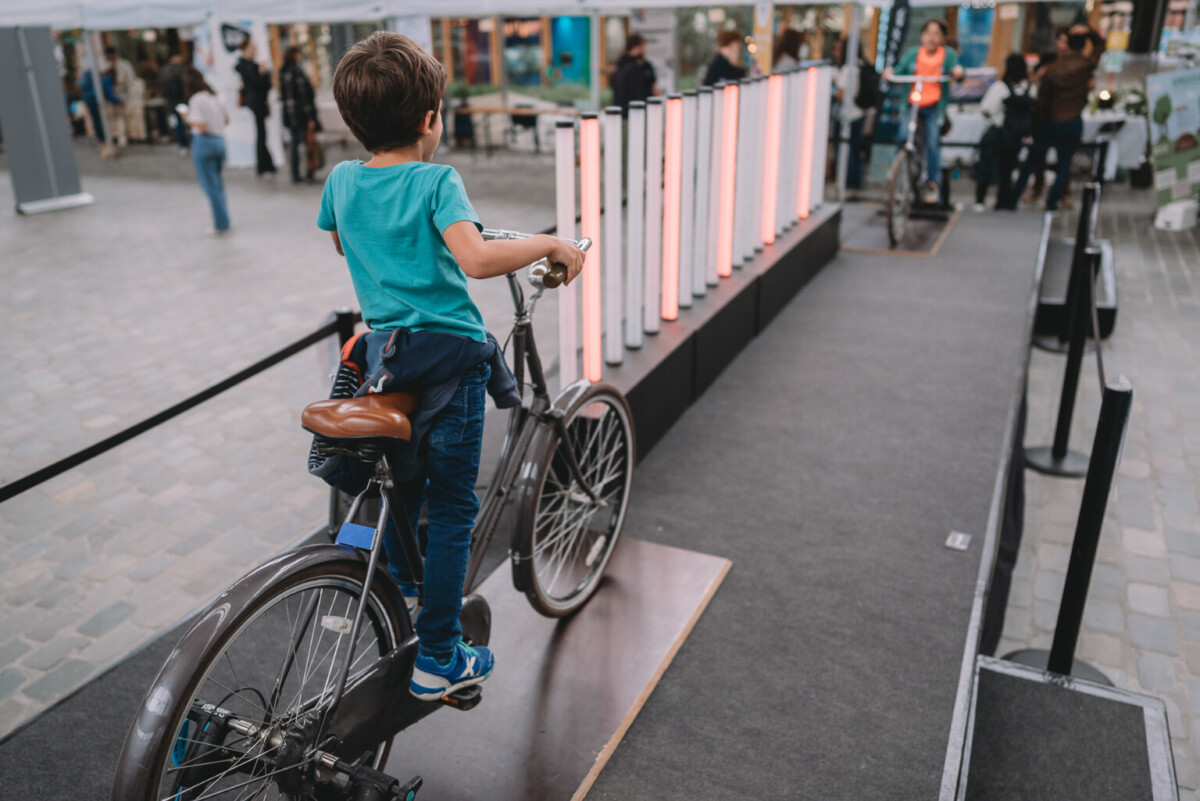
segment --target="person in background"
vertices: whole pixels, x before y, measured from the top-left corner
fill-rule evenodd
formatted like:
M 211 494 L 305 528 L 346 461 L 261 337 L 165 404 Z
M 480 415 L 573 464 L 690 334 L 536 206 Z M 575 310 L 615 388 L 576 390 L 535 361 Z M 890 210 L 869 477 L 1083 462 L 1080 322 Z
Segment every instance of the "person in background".
M 1076 25 L 1068 32 L 1068 52 L 1060 56 L 1046 68 L 1039 85 L 1037 101 L 1039 125 L 1016 188 L 1017 198 L 1023 194 L 1033 170 L 1041 164 L 1048 149 L 1054 147 L 1057 159 L 1055 181 L 1046 196 L 1046 211 L 1057 210 L 1066 187 L 1071 160 L 1082 139 L 1082 112 L 1086 105 L 1092 82 L 1092 75 L 1105 49 L 1104 39 L 1087 25 Z M 1092 45 L 1090 54 L 1084 56 L 1084 50 L 1090 41 Z
M 104 49 L 109 68 L 113 75 L 115 93 L 122 101 L 122 106 L 110 110 L 110 119 L 118 147 L 126 147 L 131 139 L 138 140 L 144 138 L 144 122 L 140 121 L 144 110 L 144 83 L 139 87 L 134 85 L 140 81 L 135 69 L 129 61 L 121 57 L 115 47 L 109 46 Z M 139 121 L 134 120 L 135 114 Z
M 1069 51 L 1067 43 L 1069 29 L 1059 27 L 1056 32 L 1055 50 L 1041 53 L 1030 79 L 1034 86 L 1039 84 L 1047 68 L 1062 54 Z M 1033 172 L 1033 184 L 1023 200 L 1027 203 L 1034 203 L 1045 194 L 1045 160 L 1040 164 L 1035 166 Z M 1069 179 L 1060 202 L 1066 208 L 1070 208 Z
M 919 45 L 909 49 L 900 58 L 894 70 L 889 66 L 884 72 L 885 81 L 893 74 L 932 77 L 951 76 L 960 81 L 965 72 L 958 62 L 957 52 L 945 45 L 948 28 L 944 20 L 930 19 L 922 27 Z M 940 196 L 941 160 L 940 150 L 941 129 L 949 96 L 943 84 L 938 82 L 925 82 L 916 104 L 920 123 L 925 128 L 925 162 L 927 178 L 923 199 L 926 203 L 937 203 Z
M 101 98 L 111 107 L 119 107 L 123 102 L 115 92 L 112 75 L 108 70 L 100 75 L 101 88 L 98 93 L 95 83 L 92 70 L 87 63 L 81 65 L 77 85 L 81 93 L 81 99 L 88 109 L 95 135 L 100 147 L 101 158 L 115 158 L 117 153 L 114 147 L 110 144 L 109 133 L 105 128 L 100 106 Z
M 656 75 L 653 67 L 645 58 L 645 40 L 641 35 L 634 33 L 627 38 L 625 51 L 618 61 L 611 79 L 614 104 L 621 107 L 623 117 L 627 116 L 630 101 L 643 101 L 652 96 L 662 94 L 656 83 Z
M 248 39 L 242 44 L 240 56 L 235 68 L 242 80 L 242 105 L 249 109 L 255 117 L 256 133 L 256 175 L 274 174 L 276 170 L 267 143 L 265 124 L 269 111 L 267 103 L 271 84 L 270 74 L 266 65 L 256 62 L 257 49 L 252 39 Z
M 974 174 L 976 186 L 974 211 L 983 211 L 988 188 L 994 182 L 998 183 L 996 209 L 1011 209 L 1016 207 L 1016 199 L 1012 192 L 1013 175 L 1024 137 L 1032 126 L 1032 106 L 1037 91 L 1028 80 L 1028 69 L 1024 57 L 1017 53 L 1011 53 L 1006 59 L 1003 77 L 988 88 L 980 103 L 981 111 L 988 126 L 981 139 Z M 1011 106 L 1012 112 L 1006 126 L 1006 114 Z
M 300 63 L 302 52 L 298 46 L 289 46 L 285 52 L 284 63 L 279 72 L 279 87 L 283 105 L 283 122 L 290 134 L 289 149 L 292 183 L 304 181 L 311 184 L 314 180 L 313 173 L 306 169 L 303 179 L 300 172 L 301 146 L 306 143 L 309 131 L 320 130 L 316 112 L 313 87 Z
M 187 126 L 180 113 L 174 109 L 185 100 L 183 80 L 184 68 L 184 57 L 182 53 L 176 52 L 171 54 L 168 63 L 164 65 L 159 74 L 165 104 L 169 115 L 174 121 L 180 156 L 187 156 L 190 140 Z
M 746 77 L 746 69 L 740 66 L 742 50 L 744 46 L 744 37 L 741 31 L 735 29 L 723 31 L 719 34 L 717 41 L 717 52 L 708 66 L 702 84 L 706 86 L 712 86 L 722 81 L 737 81 Z
M 192 154 L 198 180 L 210 203 L 213 219 L 212 234 L 220 236 L 225 234 L 231 229 L 225 192 L 221 173 L 226 155 L 226 149 L 223 133 L 229 120 L 228 113 L 205 81 L 203 76 L 196 67 L 186 66 L 183 74 L 184 94 L 188 104 L 185 120 L 192 132 Z
M 774 46 L 772 69 L 772 73 L 785 73 L 797 69 L 800 63 L 800 50 L 803 43 L 803 33 L 792 28 L 786 28 L 781 31 L 776 40 Z
M 840 140 L 840 127 L 842 119 L 842 110 L 849 104 L 849 142 L 847 162 L 846 189 L 857 190 L 862 188 L 865 150 L 869 147 L 865 136 L 868 115 L 873 118 L 879 95 L 879 76 L 870 62 L 866 59 L 860 41 L 857 59 L 858 81 L 853 98 L 847 98 L 845 90 L 849 85 L 851 68 L 846 59 L 846 39 L 839 39 L 834 42 L 832 50 L 833 60 L 838 69 L 835 81 L 835 118 L 834 122 L 835 140 Z

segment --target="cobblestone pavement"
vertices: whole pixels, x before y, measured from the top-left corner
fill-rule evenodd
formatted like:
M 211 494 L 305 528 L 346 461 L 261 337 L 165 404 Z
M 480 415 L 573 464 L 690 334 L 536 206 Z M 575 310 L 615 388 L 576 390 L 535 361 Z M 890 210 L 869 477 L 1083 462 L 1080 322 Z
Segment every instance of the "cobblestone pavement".
M 1109 381 L 1123 373 L 1135 388 L 1131 419 L 1119 474 L 1108 506 L 1076 656 L 1099 668 L 1119 687 L 1150 693 L 1166 701 L 1181 799 L 1197 798 L 1197 759 L 1200 755 L 1200 372 L 1200 232 L 1161 232 L 1152 227 L 1153 200 L 1148 193 L 1106 186 L 1098 236 L 1114 242 L 1120 301 L 1116 329 L 1102 350 Z M 1027 470 L 1024 536 L 1015 571 L 999 656 L 1025 647 L 1048 648 L 1052 639 L 1084 481 L 1052 478 Z M 1034 350 L 1030 369 L 1027 446 L 1048 445 L 1052 440 L 1066 357 Z M 1094 356 L 1085 359 L 1071 435 L 1071 449 L 1089 454 L 1099 411 L 1100 389 Z M 1073 236 L 1075 215 L 1061 215 L 1054 225 L 1057 236 Z
M 103 162 L 81 146 L 85 190 L 97 196 L 94 206 L 25 218 L 15 216 L 8 174 L 0 171 L 0 338 L 0 484 L 11 481 L 160 411 L 316 329 L 337 306 L 356 306 L 344 264 L 314 223 L 320 190 L 226 170 L 234 232 L 218 240 L 204 233 L 211 219 L 189 162 L 170 148 L 131 147 L 119 161 Z M 326 493 L 304 470 L 308 439 L 297 423 L 302 404 L 326 395 L 331 348 L 316 346 L 133 441 L 0 505 L 0 737 L 186 616 L 242 573 L 313 530 L 325 513 Z M 493 158 L 451 156 L 485 225 L 537 231 L 553 223 L 553 158 L 499 153 Z M 507 288 L 502 281 L 475 283 L 472 289 L 490 327 L 501 333 L 512 313 Z M 542 353 L 554 370 L 556 306 L 551 295 L 539 309 Z

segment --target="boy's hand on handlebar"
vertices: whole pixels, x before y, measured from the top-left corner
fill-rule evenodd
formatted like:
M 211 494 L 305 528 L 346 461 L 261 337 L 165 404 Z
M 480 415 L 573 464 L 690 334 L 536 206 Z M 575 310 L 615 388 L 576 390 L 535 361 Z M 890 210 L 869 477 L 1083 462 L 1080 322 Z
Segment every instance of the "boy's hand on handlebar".
M 895 73 L 891 67 L 886 67 L 881 76 L 884 81 L 889 81 Z
M 582 270 L 584 263 L 584 253 L 573 242 L 551 236 L 552 248 L 548 256 L 549 261 L 554 264 L 560 264 L 567 268 L 567 278 L 565 283 L 569 284 Z
M 961 82 L 965 79 L 965 71 L 963 67 L 957 64 L 951 71 L 951 75 L 956 81 Z

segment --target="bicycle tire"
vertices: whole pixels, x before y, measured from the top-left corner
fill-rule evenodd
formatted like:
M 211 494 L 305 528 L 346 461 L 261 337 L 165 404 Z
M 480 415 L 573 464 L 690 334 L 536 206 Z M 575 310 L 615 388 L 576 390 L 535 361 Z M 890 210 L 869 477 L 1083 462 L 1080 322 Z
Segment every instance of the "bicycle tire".
M 287 553 L 250 573 L 225 591 L 184 635 L 148 691 L 117 763 L 111 799 L 122 801 L 291 798 L 276 783 L 288 775 L 267 776 L 290 750 L 297 749 L 284 738 L 271 749 L 266 735 L 240 735 L 218 724 L 217 745 L 202 739 L 222 709 L 285 735 L 313 728 L 329 692 L 343 634 L 348 631 L 365 576 L 366 561 L 359 553 L 335 546 L 316 546 Z M 385 570 L 378 568 L 360 633 L 348 688 L 374 663 L 358 664 L 370 652 L 384 658 L 412 637 L 404 604 Z M 349 761 L 365 756 L 379 758 L 391 736 L 367 749 L 339 754 Z M 341 797 L 335 787 L 322 785 L 307 794 L 321 800 Z M 313 702 L 317 686 L 307 687 L 308 679 L 320 676 L 321 687 Z M 274 678 L 284 677 L 277 690 L 270 677 L 275 664 L 280 666 Z M 284 671 L 290 646 L 295 670 Z M 233 655 L 234 647 L 241 642 L 250 647 Z M 302 616 L 312 631 L 299 631 Z M 263 644 L 273 645 L 273 652 L 263 656 Z M 201 708 L 207 716 L 203 725 L 196 712 Z M 211 776 L 231 760 L 233 764 L 226 770 Z M 248 786 L 245 767 L 252 764 Z M 246 683 L 251 677 L 265 681 Z
M 595 384 L 569 388 L 555 404 L 563 413 L 563 420 L 585 480 L 593 483 L 595 493 L 603 503 L 597 506 L 572 480 L 569 467 L 560 450 L 563 443 L 554 424 L 545 423 L 536 435 L 520 474 L 517 527 L 514 536 L 514 584 L 524 592 L 534 609 L 547 617 L 562 618 L 579 610 L 596 591 L 620 536 L 628 507 L 637 449 L 632 415 L 625 397 L 611 384 Z
M 888 197 L 886 207 L 886 224 L 889 243 L 891 247 L 897 247 L 903 240 L 910 210 L 913 188 L 909 163 L 910 155 L 903 147 L 898 153 L 890 168 Z

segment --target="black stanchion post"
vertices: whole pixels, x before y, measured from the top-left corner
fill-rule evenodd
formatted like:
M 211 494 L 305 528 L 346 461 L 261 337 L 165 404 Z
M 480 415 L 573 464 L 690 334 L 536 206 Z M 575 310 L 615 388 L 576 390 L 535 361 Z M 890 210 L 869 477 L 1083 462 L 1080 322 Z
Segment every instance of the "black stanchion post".
M 1106 136 L 1099 138 L 1096 144 L 1095 155 L 1092 162 L 1091 181 L 1102 185 L 1105 181 L 1105 174 L 1107 165 L 1110 143 L 1110 139 Z
M 339 346 L 343 346 L 353 337 L 356 321 L 356 314 L 348 309 L 338 309 L 334 314 L 339 340 Z
M 1042 446 L 1026 449 L 1026 464 L 1033 469 L 1043 473 L 1060 477 L 1083 477 L 1088 471 L 1088 457 L 1068 449 L 1068 440 L 1086 341 L 1091 325 L 1091 282 L 1086 271 L 1098 269 L 1101 253 L 1098 248 L 1087 248 L 1083 259 L 1073 267 L 1072 283 L 1075 291 L 1069 307 L 1071 326 L 1070 343 L 1053 444 L 1049 447 Z
M 1105 388 L 1071 554 L 1047 668 L 1051 672 L 1070 675 L 1093 567 L 1110 490 L 1119 459 L 1134 392 L 1127 380 L 1122 376 Z
M 1042 350 L 1057 353 L 1067 353 L 1071 332 L 1071 317 L 1072 301 L 1077 290 L 1078 279 L 1081 273 L 1077 268 L 1095 237 L 1095 230 L 1098 220 L 1101 188 L 1099 183 L 1092 181 L 1085 185 L 1082 196 L 1074 246 L 1072 252 L 1072 259 L 1065 299 L 1067 313 L 1062 316 L 1062 322 L 1058 334 L 1034 336 L 1034 345 Z

